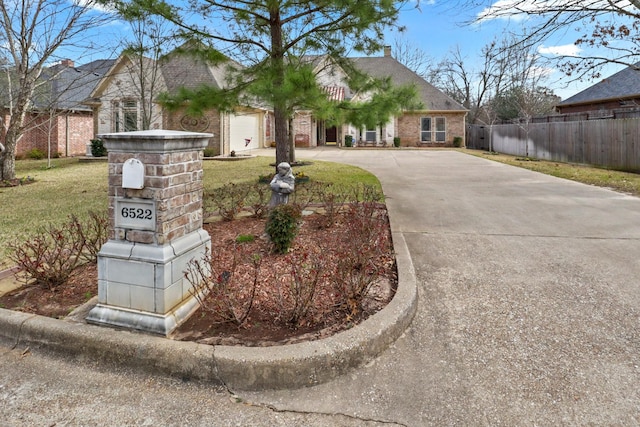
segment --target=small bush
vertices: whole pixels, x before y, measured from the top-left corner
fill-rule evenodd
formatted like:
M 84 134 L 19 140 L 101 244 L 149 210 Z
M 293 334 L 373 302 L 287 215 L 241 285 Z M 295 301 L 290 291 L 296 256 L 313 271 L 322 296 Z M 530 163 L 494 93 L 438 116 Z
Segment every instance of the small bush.
M 301 212 L 296 206 L 288 204 L 277 205 L 270 213 L 266 225 L 266 232 L 269 237 L 275 253 L 282 254 L 287 253 L 298 231 L 298 221 L 301 216 Z
M 199 303 L 202 309 L 215 315 L 219 323 L 232 323 L 240 327 L 245 323 L 250 314 L 254 304 L 260 271 L 261 257 L 256 254 L 248 254 L 241 245 L 235 244 L 229 252 L 208 256 L 201 260 L 193 259 L 187 265 L 187 269 L 184 274 L 185 279 L 191 284 L 190 292 Z M 242 275 L 243 271 L 239 271 L 243 259 L 250 259 L 253 281 L 252 286 L 241 286 L 236 279 L 237 275 Z
M 69 226 L 72 227 L 77 236 L 85 244 L 81 253 L 81 259 L 89 263 L 93 263 L 97 262 L 98 253 L 103 245 L 107 242 L 108 238 L 109 217 L 107 213 L 98 213 L 94 211 L 90 211 L 88 221 L 82 222 L 74 215 L 70 216 Z
M 372 286 L 379 278 L 384 269 L 385 261 L 384 256 L 388 253 L 390 242 L 388 231 L 388 219 L 386 211 L 383 206 L 370 203 L 352 203 L 349 207 L 350 226 L 345 234 L 341 236 L 343 244 L 337 255 L 338 259 L 335 266 L 335 271 L 333 275 L 336 294 L 340 295 L 340 306 L 351 317 L 355 316 L 363 310 L 362 305 Z
M 91 143 L 91 152 L 93 157 L 103 157 L 107 155 L 107 151 L 105 146 L 104 145 L 102 140 L 98 139 L 94 139 L 90 141 Z
M 63 284 L 69 278 L 73 271 L 79 264 L 84 244 L 77 236 L 72 227 L 57 227 L 50 224 L 39 233 L 25 242 L 15 242 L 9 243 L 9 258 L 20 267 L 25 278 L 35 280 L 37 284 L 44 286 L 51 290 Z
M 240 213 L 244 207 L 248 196 L 252 188 L 251 184 L 239 184 L 231 183 L 215 189 L 205 196 L 205 212 L 210 213 L 215 210 L 224 220 L 229 221 L 233 220 Z
M 457 136 L 453 138 L 453 146 L 456 147 L 461 147 L 462 145 L 462 137 L 458 136 Z
M 34 160 L 40 160 L 45 158 L 46 157 L 46 153 L 38 148 L 35 148 L 27 152 L 27 158 Z
M 247 201 L 250 207 L 254 217 L 259 218 L 263 218 L 268 211 L 268 206 L 270 199 L 271 195 L 271 191 L 270 187 L 265 185 L 259 182 L 252 185 L 248 194 Z
M 303 252 L 292 254 L 290 264 L 290 273 L 284 281 L 288 286 L 282 286 L 279 290 L 280 310 L 284 315 L 284 321 L 288 324 L 295 327 L 301 326 L 304 322 L 313 323 L 310 315 L 317 305 L 316 296 L 320 290 L 320 284 L 325 276 L 330 273 L 330 263 L 323 253 L 318 250 L 306 248 Z
M 208 147 L 203 149 L 203 156 L 206 157 L 213 157 L 216 155 L 216 151 L 214 148 Z
M 394 137 L 393 139 L 393 143 L 395 147 L 400 147 L 401 140 L 400 137 Z
M 317 196 L 325 209 L 324 222 L 323 227 L 327 228 L 333 225 L 340 210 L 345 201 L 347 200 L 348 196 L 347 192 L 341 187 L 331 184 L 326 184 L 322 187 L 318 187 L 318 191 Z

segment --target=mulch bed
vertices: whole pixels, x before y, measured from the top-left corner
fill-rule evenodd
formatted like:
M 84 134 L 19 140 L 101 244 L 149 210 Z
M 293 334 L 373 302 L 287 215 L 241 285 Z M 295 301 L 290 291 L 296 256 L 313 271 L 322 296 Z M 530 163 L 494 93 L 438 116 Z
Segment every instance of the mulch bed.
M 303 217 L 299 232 L 289 253 L 285 255 L 273 255 L 269 249 L 269 243 L 264 234 L 265 220 L 250 217 L 227 221 L 217 221 L 203 226 L 212 236 L 212 251 L 214 259 L 222 253 L 233 253 L 228 249 L 234 246 L 238 236 L 253 236 L 252 241 L 240 244 L 243 254 L 260 254 L 260 272 L 251 313 L 240 326 L 227 322 L 214 312 L 201 308 L 173 333 L 172 339 L 195 341 L 207 344 L 258 346 L 278 345 L 323 338 L 352 327 L 386 306 L 394 294 L 397 282 L 395 263 L 390 237 L 388 251 L 379 261 L 381 275 L 358 310 L 345 310 L 344 306 L 336 305 L 335 289 L 331 284 L 331 276 L 324 277 L 314 298 L 314 310 L 294 327 L 277 314 L 287 296 L 282 283 L 282 272 L 287 270 L 290 257 L 310 252 L 318 255 L 318 246 L 329 263 L 333 262 L 329 256 L 339 248 L 331 246 L 339 243 L 340 239 L 332 238 L 347 232 L 349 221 L 343 212 L 331 227 L 323 228 L 324 215 L 316 213 Z M 35 285 L 27 285 L 0 297 L 0 307 L 57 318 L 62 318 L 97 294 L 97 269 L 95 265 L 87 265 L 78 269 L 66 284 L 51 291 Z M 245 265 L 238 265 L 233 275 L 239 286 L 249 289 L 254 280 L 250 257 L 243 257 Z

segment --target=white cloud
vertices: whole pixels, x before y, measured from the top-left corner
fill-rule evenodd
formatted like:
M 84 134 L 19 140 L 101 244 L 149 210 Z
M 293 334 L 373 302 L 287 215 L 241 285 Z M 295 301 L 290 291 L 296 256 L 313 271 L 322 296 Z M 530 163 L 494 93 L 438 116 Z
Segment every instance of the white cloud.
M 542 45 L 538 48 L 538 52 L 543 55 L 564 56 L 570 56 L 575 57 L 579 55 L 582 49 L 574 44 L 566 44 L 564 45 L 551 46 L 547 47 Z

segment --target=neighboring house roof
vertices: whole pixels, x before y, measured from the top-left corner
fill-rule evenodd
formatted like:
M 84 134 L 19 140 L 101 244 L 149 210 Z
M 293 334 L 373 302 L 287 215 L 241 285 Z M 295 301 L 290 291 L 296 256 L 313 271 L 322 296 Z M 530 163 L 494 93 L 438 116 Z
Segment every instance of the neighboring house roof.
M 108 68 L 108 64 L 113 62 L 113 60 L 98 60 L 75 68 L 70 61 L 63 61 L 63 63 L 50 67 L 43 71 L 41 79 L 47 80 L 46 89 L 35 96 L 33 104 L 35 108 L 49 108 L 52 106 L 57 109 L 68 110 L 91 111 L 83 102 L 91 93 L 99 82 L 102 76 Z
M 376 78 L 383 78 L 390 77 L 393 84 L 399 86 L 414 84 L 417 90 L 419 99 L 422 103 L 425 110 L 434 111 L 467 111 L 465 108 L 443 92 L 432 85 L 391 56 L 387 55 L 382 57 L 365 57 L 351 58 L 356 67 L 365 73 Z
M 623 99 L 640 96 L 640 62 L 635 64 L 635 68 L 630 66 L 622 70 L 586 89 L 559 103 L 558 106 L 564 106 Z

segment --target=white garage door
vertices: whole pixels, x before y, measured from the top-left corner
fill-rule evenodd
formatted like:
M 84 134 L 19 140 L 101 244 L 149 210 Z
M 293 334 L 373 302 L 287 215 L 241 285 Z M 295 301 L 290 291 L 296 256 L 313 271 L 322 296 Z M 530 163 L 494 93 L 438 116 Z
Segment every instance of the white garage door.
M 230 120 L 230 150 L 238 152 L 248 150 L 255 148 L 259 148 L 259 118 L 258 114 L 252 113 L 245 114 L 231 115 Z

